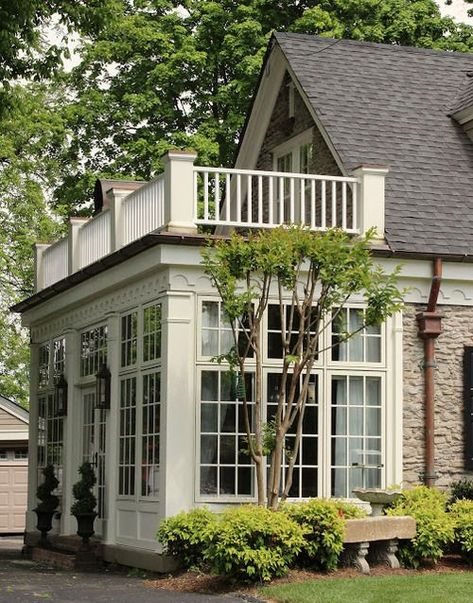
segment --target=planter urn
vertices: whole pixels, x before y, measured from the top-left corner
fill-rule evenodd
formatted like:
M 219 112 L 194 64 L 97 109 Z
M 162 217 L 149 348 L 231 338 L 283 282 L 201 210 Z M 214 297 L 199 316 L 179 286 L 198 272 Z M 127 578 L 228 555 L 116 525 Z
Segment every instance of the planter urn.
M 77 533 L 82 539 L 82 545 L 81 550 L 89 550 L 90 546 L 90 537 L 92 537 L 94 533 L 94 523 L 97 513 L 93 512 L 87 513 L 75 514 L 77 522 Z
M 56 510 L 49 511 L 41 510 L 37 508 L 33 510 L 37 516 L 37 530 L 41 532 L 40 545 L 45 548 L 49 547 L 49 542 L 47 536 L 48 532 L 52 529 L 52 520 Z

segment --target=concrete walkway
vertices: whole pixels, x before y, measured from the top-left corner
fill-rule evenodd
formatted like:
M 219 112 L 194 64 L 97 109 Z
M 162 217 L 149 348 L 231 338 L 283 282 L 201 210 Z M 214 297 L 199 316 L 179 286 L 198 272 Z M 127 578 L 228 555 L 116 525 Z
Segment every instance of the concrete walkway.
M 147 587 L 143 579 L 128 576 L 124 573 L 104 570 L 96 573 L 79 573 L 48 568 L 21 557 L 22 538 L 0 538 L 0 603 L 43 603 L 47 602 L 88 603 L 102 603 L 106 602 L 121 603 L 243 603 L 242 599 L 230 595 L 220 596 L 172 592 Z

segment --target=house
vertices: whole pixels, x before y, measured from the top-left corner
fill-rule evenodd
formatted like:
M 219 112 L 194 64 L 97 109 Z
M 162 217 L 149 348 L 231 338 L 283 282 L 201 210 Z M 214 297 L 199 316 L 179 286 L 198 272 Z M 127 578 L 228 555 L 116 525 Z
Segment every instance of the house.
M 28 411 L 13 401 L 0 395 L 0 535 L 5 534 L 23 533 L 25 529 L 25 519 L 27 506 L 28 441 L 28 430 L 29 418 Z
M 99 518 L 95 530 L 103 542 L 105 559 L 158 569 L 160 548 L 154 537 L 161 518 L 201 504 L 218 510 L 228 504 L 255 501 L 253 468 L 241 450 L 243 433 L 238 401 L 232 400 L 222 385 L 225 368 L 210 361 L 225 350 L 229 334 L 217 296 L 202 269 L 200 251 L 209 229 L 223 236 L 233 228 L 269 228 L 281 223 L 303 222 L 315 231 L 336 225 L 356 235 L 376 226 L 378 237 L 372 248 L 377 262 L 389 271 L 402 261 L 401 287 L 407 287 L 405 309 L 378 328 L 366 331 L 339 352 L 321 352 L 314 370 L 314 397 L 308 409 L 300 457 L 296 463 L 291 499 L 313 496 L 351 498 L 354 486 L 384 487 L 421 481 L 446 487 L 452 480 L 472 475 L 473 463 L 473 139 L 473 55 L 287 34 L 276 34 L 271 41 L 233 168 L 199 167 L 191 152 L 168 152 L 164 172 L 150 183 L 98 182 L 95 193 L 96 214 L 89 220 L 72 218 L 68 236 L 52 245 L 36 245 L 36 293 L 14 307 L 31 331 L 31 402 L 29 486 L 27 537 L 34 537 L 35 492 L 39 471 L 48 460 L 54 463 L 61 481 L 61 516 L 54 527 L 59 534 L 74 534 L 76 526 L 70 507 L 79 464 L 86 458 L 96 465 Z M 270 305 L 264 324 L 266 405 L 269 410 L 280 361 L 272 343 L 275 307 Z M 363 310 L 359 299 L 352 299 L 346 317 L 355 324 Z M 60 387 L 67 389 L 67 406 L 58 403 Z

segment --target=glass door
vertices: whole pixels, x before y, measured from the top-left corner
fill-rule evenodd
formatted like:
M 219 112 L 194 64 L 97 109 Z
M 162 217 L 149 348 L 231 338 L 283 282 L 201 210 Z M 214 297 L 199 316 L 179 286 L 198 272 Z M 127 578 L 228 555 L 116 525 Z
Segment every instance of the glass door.
M 106 410 L 95 408 L 96 397 L 95 390 L 89 389 L 83 392 L 82 423 L 82 462 L 87 461 L 91 462 L 94 468 L 97 480 L 95 488 L 95 494 L 97 498 L 97 510 L 98 516 L 95 523 L 95 533 L 99 536 L 103 536 L 106 517 L 106 507 L 105 503 L 106 487 L 105 479 L 106 469 Z

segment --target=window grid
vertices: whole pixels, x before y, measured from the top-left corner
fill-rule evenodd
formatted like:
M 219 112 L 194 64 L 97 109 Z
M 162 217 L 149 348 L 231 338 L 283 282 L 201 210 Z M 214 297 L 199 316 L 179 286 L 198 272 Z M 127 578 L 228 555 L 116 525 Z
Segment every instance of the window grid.
M 38 388 L 48 387 L 49 383 L 50 365 L 50 346 L 49 342 L 39 345 L 38 371 Z
M 135 494 L 135 457 L 136 435 L 136 390 L 137 378 L 134 376 L 122 380 L 120 384 L 120 421 L 119 444 L 119 495 L 132 496 Z
M 382 363 L 382 331 L 380 325 L 369 326 L 365 328 L 345 342 L 336 345 L 345 332 L 353 332 L 357 330 L 364 324 L 365 316 L 365 310 L 360 308 L 344 308 L 332 324 L 332 361 L 343 362 Z
M 214 495 L 218 497 L 235 496 L 249 497 L 254 495 L 254 466 L 247 452 L 246 432 L 244 424 L 243 402 L 235 399 L 234 385 L 230 373 L 218 369 L 201 371 L 200 438 L 200 491 L 202 495 Z M 253 375 L 248 375 L 245 387 L 251 407 L 253 398 Z
M 135 365 L 137 360 L 138 325 L 138 311 L 134 311 L 121 317 L 121 366 L 124 367 Z
M 283 355 L 283 350 L 280 325 L 281 325 L 280 310 L 279 304 L 268 304 L 267 317 L 266 343 L 267 349 L 267 360 L 282 359 Z M 292 322 L 291 350 L 297 341 L 298 334 L 299 318 L 295 310 Z M 283 304 L 283 313 L 284 323 L 287 331 L 290 321 L 290 310 L 291 306 L 288 304 Z M 315 332 L 313 329 L 308 332 L 310 336 L 314 336 Z
M 96 374 L 102 365 L 107 363 L 107 326 L 103 325 L 81 333 L 81 375 L 82 377 Z
M 64 375 L 65 371 L 65 338 L 61 338 L 53 341 L 53 375 L 54 383 L 57 383 L 61 375 Z
M 56 476 L 60 483 L 58 487 L 60 489 L 62 481 L 64 418 L 57 415 L 56 403 L 54 394 L 48 394 L 38 397 L 38 425 L 37 448 L 37 455 L 38 483 L 41 483 L 43 479 L 41 471 L 46 465 L 51 464 L 54 466 Z
M 331 379 L 331 419 L 332 423 L 331 450 L 331 494 L 337 497 L 353 497 L 353 488 L 381 487 L 382 449 L 382 416 L 381 377 L 362 375 L 333 375 Z
M 161 359 L 161 304 L 156 304 L 143 309 L 143 320 L 144 324 L 143 329 L 143 361 L 146 362 L 153 360 Z
M 160 372 L 156 372 L 143 375 L 142 412 L 142 432 L 141 471 L 142 475 L 141 480 L 141 495 L 147 497 L 155 497 L 159 495 L 160 445 Z

